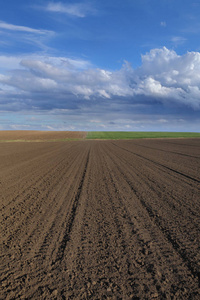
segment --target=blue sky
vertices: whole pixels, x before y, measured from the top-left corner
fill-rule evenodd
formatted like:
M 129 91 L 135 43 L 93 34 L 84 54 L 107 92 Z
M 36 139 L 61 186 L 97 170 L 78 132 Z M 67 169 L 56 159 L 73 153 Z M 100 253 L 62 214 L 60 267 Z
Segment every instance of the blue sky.
M 200 132 L 200 2 L 196 0 L 131 0 L 71 1 L 7 0 L 1 5 L 0 16 L 0 129 L 75 130 L 133 130 L 196 131 Z

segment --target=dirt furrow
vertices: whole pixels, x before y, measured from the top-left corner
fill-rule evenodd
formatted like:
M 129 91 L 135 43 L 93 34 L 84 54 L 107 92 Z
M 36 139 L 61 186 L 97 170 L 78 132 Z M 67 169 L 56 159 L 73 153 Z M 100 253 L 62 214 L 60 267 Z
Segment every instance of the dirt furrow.
M 199 185 L 195 184 L 188 183 L 186 180 L 183 185 L 183 181 L 180 177 L 174 178 L 172 173 L 166 172 L 164 177 L 163 174 L 163 169 L 156 167 L 153 162 L 149 161 L 148 164 L 141 159 L 136 161 L 132 152 L 127 152 L 128 155 L 124 155 L 123 151 L 116 151 L 107 147 L 111 151 L 113 156 L 116 156 L 118 162 L 120 161 L 125 163 L 125 164 L 129 165 L 128 173 L 134 173 L 137 177 L 139 182 L 144 183 L 151 189 L 160 197 L 166 197 L 168 206 L 170 204 L 170 208 L 174 210 L 175 209 L 182 212 L 182 213 L 190 211 L 189 217 L 194 221 L 193 216 L 199 216 L 199 212 L 200 208 L 198 197 L 199 191 Z M 187 201 L 187 197 L 191 197 L 193 201 L 193 205 L 191 206 L 190 202 Z M 182 190 L 184 185 L 184 190 L 186 190 L 188 195 L 185 195 Z M 176 184 L 176 189 L 172 188 Z M 188 184 L 189 185 L 189 189 L 186 188 Z M 141 182 L 140 178 L 144 178 Z M 188 208 L 184 210 L 183 208 Z M 195 219 L 198 220 L 198 218 Z
M 0 210 L 7 209 L 9 205 L 13 206 L 13 202 L 25 198 L 27 193 L 32 189 L 36 189 L 37 184 L 41 182 L 41 178 L 46 179 L 52 172 L 55 168 L 59 168 L 59 165 L 62 166 L 63 162 L 67 160 L 64 156 L 61 161 L 56 155 L 61 151 L 60 146 L 55 147 L 54 145 L 53 150 L 49 149 L 48 150 L 43 146 L 44 149 L 40 149 L 40 153 L 37 153 L 37 147 L 36 149 L 36 153 L 30 153 L 32 159 L 28 159 L 28 154 L 26 159 L 23 162 L 24 152 L 22 152 L 21 157 L 17 157 L 18 165 L 12 164 L 11 170 L 6 171 L 8 172 L 3 172 L 3 178 L 1 182 L 2 191 L 3 195 L 6 195 L 6 202 Z M 74 152 L 64 149 L 67 150 L 69 155 Z M 18 162 L 22 159 L 22 163 Z M 32 145 L 34 149 L 35 148 L 33 143 Z M 6 181 L 6 184 L 3 182 Z M 76 147 L 74 150 L 76 151 Z M 70 162 L 70 156 L 69 159 Z
M 171 153 L 176 155 L 177 157 L 182 156 L 188 157 L 191 158 L 199 159 L 200 157 L 200 156 L 196 156 L 189 154 L 183 153 L 177 150 L 178 151 L 171 151 L 168 149 L 163 149 L 159 147 L 158 148 L 158 144 L 160 146 L 158 143 L 156 146 L 152 147 L 153 146 L 144 145 L 140 143 L 134 143 L 134 145 L 148 149 L 150 149 L 150 151 L 158 151 L 158 152 L 160 151 L 166 153 L 164 154 L 168 154 Z
M 52 178 L 54 181 L 56 180 L 57 182 L 54 182 L 54 185 L 57 185 L 62 177 L 64 176 L 64 172 L 66 172 L 66 170 L 64 166 L 64 159 L 62 159 L 59 163 L 57 162 L 56 165 L 48 169 L 48 172 L 45 172 L 42 176 L 39 176 L 39 179 L 35 181 L 37 181 L 32 184 L 32 188 L 28 187 L 19 195 L 19 202 L 17 204 L 15 204 L 15 208 L 13 212 L 12 210 L 11 211 L 7 209 L 6 211 L 4 209 L 3 220 L 1 221 L 6 222 L 6 226 L 9 231 L 9 228 L 12 228 L 14 223 L 18 225 L 18 227 L 15 226 L 15 230 L 12 234 L 16 238 L 17 231 L 21 230 L 22 225 L 25 225 L 26 224 L 27 227 L 27 222 L 29 222 L 31 220 L 31 216 L 35 215 L 35 213 L 38 213 L 39 210 L 39 213 L 42 213 L 40 211 L 44 209 L 43 207 L 45 202 L 45 199 L 48 199 L 48 197 L 52 190 L 54 190 L 54 186 L 52 186 L 51 182 L 52 182 Z M 27 206 L 29 210 L 29 214 L 23 212 L 26 211 Z M 40 198 L 42 198 L 43 199 L 43 202 L 40 201 Z M 58 173 L 58 176 L 57 176 L 57 173 L 56 176 L 54 175 L 57 172 Z M 31 227 L 33 227 L 33 225 L 31 221 Z M 40 170 L 41 172 L 43 171 L 42 168 Z M 11 240 L 7 237 L 7 240 Z M 55 176 L 55 180 L 54 180 L 54 176 Z M 16 201 L 16 199 L 14 199 Z
M 60 246 L 59 246 L 56 258 L 55 263 L 58 261 L 63 259 L 64 254 L 67 243 L 69 241 L 70 237 L 70 233 L 72 229 L 73 223 L 75 218 L 76 212 L 79 202 L 80 195 L 82 190 L 86 173 L 89 160 L 89 153 L 88 153 L 85 165 L 81 179 L 76 193 L 74 199 L 71 211 L 69 215 L 67 223 L 65 228 L 64 233 Z
M 199 278 L 199 263 L 198 248 L 193 246 L 195 238 L 190 239 L 191 235 L 191 227 L 193 224 L 194 220 L 192 217 L 190 221 L 191 223 L 188 229 L 188 236 L 186 235 L 183 239 L 184 233 L 177 233 L 177 228 L 175 234 L 173 228 L 175 228 L 174 224 L 170 224 L 168 219 L 168 225 L 166 222 L 160 215 L 160 212 L 157 204 L 152 210 L 152 201 L 150 197 L 146 198 L 142 197 L 142 193 L 136 188 L 138 188 L 137 184 L 133 184 L 137 179 L 133 177 L 132 184 L 129 178 L 128 180 L 127 174 L 123 174 L 127 180 L 134 192 L 140 200 L 142 205 L 144 206 L 153 222 L 156 224 L 166 237 L 181 257 L 191 272 L 195 277 Z M 198 228 L 196 231 L 198 237 Z M 148 198 L 150 201 L 146 202 Z M 176 224 L 178 219 L 176 217 Z M 142 182 L 145 184 L 145 181 Z M 185 230 L 185 227 L 182 228 Z M 146 190 L 145 185 L 144 188 Z M 180 219 L 180 214 L 179 217 Z M 198 227 L 199 229 L 199 224 Z M 194 251 L 195 248 L 195 253 Z M 179 228 L 180 231 L 180 227 Z
M 186 178 L 196 182 L 199 183 L 200 183 L 200 182 L 199 178 L 195 178 L 188 175 L 172 168 L 170 167 L 160 163 L 160 162 L 150 159 L 149 158 L 137 153 L 133 152 L 132 151 L 122 147 L 118 145 L 117 147 L 119 147 L 124 150 L 131 153 L 136 156 L 143 159 L 144 160 L 148 161 L 155 164 L 156 165 L 166 169 L 173 172 Z M 112 143 L 115 145 L 117 144 Z
M 45 194 L 40 193 L 38 199 L 36 197 L 33 202 L 41 201 L 43 210 L 32 212 L 26 217 L 28 223 L 24 222 L 19 226 L 20 229 L 18 241 L 17 246 L 15 242 L 17 236 L 16 232 L 11 236 L 15 239 L 12 245 L 9 244 L 9 238 L 6 242 L 5 254 L 12 263 L 12 267 L 16 270 L 19 269 L 17 273 L 22 274 L 19 268 L 18 261 L 20 260 L 24 261 L 23 269 L 28 269 L 28 265 L 33 265 L 33 260 L 36 267 L 36 261 L 34 257 L 36 256 L 38 261 L 41 261 L 38 264 L 40 269 L 45 261 L 46 254 L 43 246 L 43 256 L 40 250 L 37 256 L 36 254 L 37 248 L 40 249 L 39 245 L 42 238 L 48 227 L 49 221 L 52 222 L 52 217 L 55 213 L 56 207 L 61 205 L 62 208 L 58 210 L 56 217 L 54 217 L 54 222 L 58 226 L 59 224 L 64 227 L 59 221 L 60 216 L 63 216 L 63 220 L 67 218 L 64 214 L 69 214 L 70 206 L 70 198 L 76 193 L 77 183 L 73 181 L 80 177 L 79 173 L 82 167 L 83 157 L 84 151 L 79 151 L 78 156 L 75 150 L 74 157 L 72 161 L 72 164 L 63 164 L 63 160 L 61 160 L 61 165 L 64 165 L 63 171 L 56 167 L 53 172 L 50 173 L 49 178 L 53 177 L 53 187 L 51 183 L 45 190 Z M 65 187 L 65 183 L 67 184 L 66 188 L 69 198 L 66 199 L 66 194 L 62 198 L 63 192 L 63 187 Z M 53 234 L 52 239 L 57 235 L 61 235 L 60 229 L 57 226 L 57 232 Z M 67 176 L 72 176 L 72 183 L 70 177 L 69 184 L 66 182 Z M 6 272 L 3 271 L 3 278 L 6 278 Z M 20 239 L 21 239 L 22 242 L 25 236 L 25 241 L 21 245 Z M 43 201 L 47 202 L 45 206 L 43 205 Z M 30 226 L 31 232 L 27 231 Z M 63 152 L 60 158 L 64 157 Z M 69 167 L 71 165 L 71 173 Z M 70 189 L 72 194 L 70 197 Z M 55 246 L 58 250 L 58 245 Z M 54 194 L 52 199 L 52 193 Z M 47 201 L 49 198 L 49 204 Z M 61 198 L 63 202 L 60 201 Z
M 52 239 L 56 237 L 55 231 L 58 225 L 62 222 L 65 222 L 60 220 L 65 219 L 65 215 L 67 214 L 72 201 L 66 201 L 66 194 L 71 200 L 70 191 L 74 190 L 74 183 L 70 177 L 74 175 L 74 170 L 77 163 L 77 158 L 75 158 L 72 164 L 67 166 L 69 167 L 67 169 L 65 165 L 64 172 L 59 172 L 59 177 L 56 178 L 56 181 L 54 181 L 54 185 L 49 189 L 49 193 L 47 196 L 49 200 L 48 206 L 45 207 L 42 212 L 42 216 L 38 218 L 35 228 L 31 232 L 27 241 L 26 239 L 26 244 L 29 244 L 29 241 L 37 241 L 36 246 L 34 246 L 36 252 L 38 251 L 39 254 L 45 253 L 50 245 Z M 42 228 L 46 232 L 46 236 L 41 235 Z M 63 186 L 65 186 L 65 193 L 63 193 Z M 52 212 L 52 207 L 54 208 L 53 215 Z M 26 249 L 25 245 L 23 245 L 23 249 Z M 55 243 L 59 242 L 56 239 Z M 41 242 L 43 244 L 40 246 Z M 31 227 L 33 228 L 33 224 Z

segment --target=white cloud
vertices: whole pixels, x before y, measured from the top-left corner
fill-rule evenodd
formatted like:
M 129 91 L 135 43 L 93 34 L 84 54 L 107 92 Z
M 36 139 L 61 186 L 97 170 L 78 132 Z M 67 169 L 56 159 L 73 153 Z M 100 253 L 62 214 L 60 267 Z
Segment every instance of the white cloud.
M 135 93 L 138 94 L 144 94 L 148 96 L 149 95 L 156 97 L 166 97 L 170 96 L 172 91 L 171 88 L 166 87 L 161 85 L 161 83 L 153 78 L 154 77 L 148 77 L 140 82 L 135 90 Z
M 179 36 L 175 36 L 171 38 L 171 40 L 176 46 L 179 45 L 183 44 L 188 40 L 186 38 Z
M 46 52 L 50 49 L 47 45 L 47 41 L 52 38 L 55 34 L 55 32 L 49 30 L 30 28 L 32 27 L 22 26 L 16 25 L 0 21 L 0 26 L 1 42 L 0 42 L 3 46 L 5 45 L 11 49 L 13 48 L 13 49 L 17 46 L 18 49 L 19 45 L 19 41 L 21 46 L 20 49 L 24 49 L 25 46 L 26 48 L 28 43 L 29 47 L 31 44 L 31 49 L 33 49 L 36 47 Z M 0 68 L 1 70 L 1 66 L 0 64 Z
M 31 33 L 42 35 L 46 35 L 47 34 L 52 33 L 52 31 L 45 30 L 41 30 L 35 29 L 29 27 L 16 25 L 11 24 L 1 21 L 0 22 L 0 28 L 5 30 L 16 31 L 22 32 Z
M 175 105 L 187 107 L 191 109 L 200 109 L 200 52 L 189 52 L 181 56 L 175 52 L 164 47 L 161 49 L 154 49 L 142 56 L 142 64 L 138 69 L 133 69 L 128 62 L 119 70 L 111 72 L 107 70 L 95 68 L 87 61 L 62 57 L 45 57 L 41 56 L 19 57 L 10 57 L 0 56 L 0 63 L 4 60 L 8 66 L 7 70 L 8 74 L 2 71 L 0 75 L 1 92 L 13 101 L 18 102 L 21 94 L 20 105 L 43 108 L 54 109 L 56 108 L 63 109 L 70 107 L 76 108 L 76 100 L 79 106 L 87 100 L 94 105 L 97 103 L 112 103 L 113 109 L 119 109 L 119 105 L 127 104 L 125 105 L 149 105 L 149 103 L 160 103 L 166 106 L 171 105 Z M 15 70 L 10 69 L 12 62 Z M 42 95 L 40 102 L 38 99 L 40 93 Z M 29 103 L 26 99 L 30 99 Z
M 62 69 L 66 71 L 67 69 L 71 70 L 71 71 L 75 69 L 78 70 L 85 70 L 93 66 L 91 64 L 89 61 L 80 59 L 75 59 L 63 57 L 56 57 L 46 56 L 36 55 L 32 54 L 34 55 L 26 55 L 12 56 L 0 55 L 0 72 L 4 72 L 9 71 L 9 72 L 16 69 L 22 69 L 25 67 L 27 67 L 33 70 L 36 69 L 38 64 L 42 69 L 42 66 L 49 66 L 49 70 L 54 67 L 53 72 L 55 72 L 55 68 L 57 68 L 60 73 Z
M 30 129 L 31 126 L 29 125 L 22 125 L 12 124 L 14 125 L 10 125 L 10 128 L 13 130 L 24 130 L 27 129 L 25 130 Z
M 19 67 L 19 64 L 22 59 L 22 57 L 11 56 L 1 55 L 0 58 L 0 70 L 10 70 L 15 69 Z
M 62 13 L 73 16 L 78 17 L 84 18 L 85 17 L 89 14 L 93 14 L 95 11 L 89 4 L 83 3 L 65 4 L 59 2 L 57 3 L 52 3 L 54 2 L 47 4 L 46 10 L 52 12 L 58 13 Z

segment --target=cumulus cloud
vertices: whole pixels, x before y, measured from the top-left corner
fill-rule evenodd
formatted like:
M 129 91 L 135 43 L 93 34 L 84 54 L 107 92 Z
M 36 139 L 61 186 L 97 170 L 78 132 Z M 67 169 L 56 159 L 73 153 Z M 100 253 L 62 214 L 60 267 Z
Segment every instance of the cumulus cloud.
M 9 57 L 5 58 L 9 67 L 13 61 L 16 69 L 14 71 L 9 69 L 0 74 L 0 84 L 1 92 L 4 96 L 0 98 L 0 107 L 3 100 L 7 99 L 7 103 L 16 108 L 16 103 L 19 103 L 19 107 L 33 108 L 50 110 L 57 109 L 75 109 L 88 107 L 102 104 L 103 107 L 109 103 L 111 109 L 122 109 L 123 105 L 127 109 L 132 105 L 142 105 L 144 110 L 145 104 L 149 109 L 149 105 L 158 105 L 183 107 L 195 110 L 200 110 L 200 52 L 189 52 L 181 56 L 174 51 L 164 48 L 160 49 L 154 49 L 142 56 L 142 63 L 139 68 L 133 69 L 129 63 L 125 62 L 122 68 L 117 71 L 110 71 L 93 67 L 88 61 L 59 57 L 48 57 L 36 56 L 15 58 L 11 57 L 9 62 Z M 0 61 L 4 58 L 0 57 Z
M 88 14 L 92 14 L 96 11 L 88 4 L 84 3 L 64 4 L 59 2 L 56 3 L 52 2 L 47 5 L 46 10 L 52 12 L 56 13 L 60 13 L 69 15 L 82 18 L 86 17 Z
M 200 108 L 200 96 L 199 92 L 200 80 L 200 52 L 189 52 L 181 56 L 177 55 L 175 51 L 169 50 L 165 47 L 161 49 L 154 49 L 142 57 L 142 66 L 134 72 L 137 74 L 138 86 L 143 85 L 139 92 L 141 93 L 145 93 L 152 96 L 156 94 L 162 98 L 164 98 L 190 106 L 194 108 Z

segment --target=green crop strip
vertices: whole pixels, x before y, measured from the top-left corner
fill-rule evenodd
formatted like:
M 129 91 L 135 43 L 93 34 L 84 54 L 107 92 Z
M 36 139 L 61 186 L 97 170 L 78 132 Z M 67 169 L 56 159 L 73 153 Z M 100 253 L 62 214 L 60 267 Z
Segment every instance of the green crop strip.
M 180 132 L 125 132 L 119 131 L 113 132 L 115 131 L 104 132 L 90 131 L 92 132 L 88 132 L 86 139 L 131 139 L 150 138 L 200 138 L 200 133 Z

